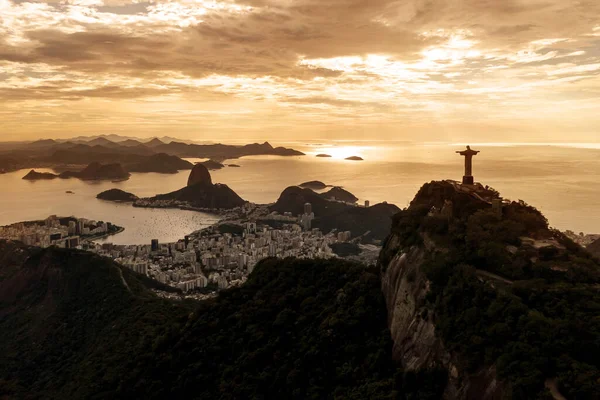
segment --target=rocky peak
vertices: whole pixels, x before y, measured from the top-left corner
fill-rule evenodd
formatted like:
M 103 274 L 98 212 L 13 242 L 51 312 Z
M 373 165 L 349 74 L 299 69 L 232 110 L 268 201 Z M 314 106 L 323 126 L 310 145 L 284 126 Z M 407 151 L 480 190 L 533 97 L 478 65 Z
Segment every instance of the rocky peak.
M 187 185 L 188 187 L 200 184 L 207 185 L 212 185 L 212 181 L 210 173 L 206 167 L 202 164 L 196 164 L 193 168 L 189 176 Z
M 409 207 L 395 215 L 391 233 L 386 240 L 379 259 L 382 290 L 388 308 L 388 324 L 393 341 L 393 356 L 402 366 L 406 373 L 425 374 L 433 380 L 440 372 L 444 399 L 468 399 L 539 398 L 546 388 L 554 387 L 555 398 L 584 398 L 597 391 L 598 385 L 586 387 L 577 384 L 577 379 L 584 379 L 576 367 L 592 360 L 581 352 L 578 341 L 588 341 L 598 329 L 598 322 L 580 317 L 593 315 L 573 294 L 576 290 L 584 299 L 597 298 L 597 288 L 600 283 L 600 265 L 592 256 L 561 233 L 551 229 L 542 213 L 523 202 L 502 200 L 497 191 L 480 185 L 473 187 L 450 181 L 425 183 Z M 581 330 L 577 332 L 570 331 L 568 340 L 558 327 L 579 325 Z M 544 351 L 546 345 L 563 346 L 555 353 Z M 561 364 L 561 359 L 569 359 L 571 363 Z M 594 363 L 594 375 L 600 376 Z M 536 338 L 547 335 L 543 342 Z

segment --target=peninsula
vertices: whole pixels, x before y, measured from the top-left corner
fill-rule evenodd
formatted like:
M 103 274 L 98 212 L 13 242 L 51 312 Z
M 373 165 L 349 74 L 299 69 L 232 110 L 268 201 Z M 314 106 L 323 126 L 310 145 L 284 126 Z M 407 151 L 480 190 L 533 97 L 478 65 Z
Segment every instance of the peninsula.
M 217 161 L 211 159 L 207 161 L 200 163 L 203 165 L 209 170 L 217 170 L 221 169 L 225 167 L 225 165 Z
M 77 172 L 73 171 L 65 171 L 60 174 L 46 173 L 42 173 L 32 170 L 21 179 L 34 181 L 37 180 L 50 180 L 58 178 L 62 179 L 77 178 L 83 180 L 127 180 L 131 175 L 127 172 L 126 172 L 120 164 L 109 164 L 105 165 L 95 162 L 90 164 L 82 170 Z
M 193 164 L 176 156 L 164 153 L 160 153 L 145 157 L 137 163 L 125 165 L 128 172 L 153 173 L 174 174 L 182 170 L 190 170 L 193 168 Z
M 308 188 L 303 188 L 296 186 L 291 186 L 284 190 L 275 204 L 269 206 L 270 210 L 284 215 L 288 214 L 294 216 L 306 214 L 306 205 L 310 204 L 311 213 L 314 213 L 314 218 L 310 223 L 311 228 L 318 228 L 325 233 L 335 230 L 339 232 L 349 232 L 351 238 L 366 244 L 380 244 L 388 234 L 391 223 L 391 217 L 401 210 L 394 204 L 382 203 L 369 207 L 364 207 L 341 201 L 335 201 Z
M 356 203 L 359 199 L 354 195 L 348 191 L 340 187 L 334 187 L 326 192 L 321 194 L 321 196 L 329 200 L 335 200 L 350 203 Z

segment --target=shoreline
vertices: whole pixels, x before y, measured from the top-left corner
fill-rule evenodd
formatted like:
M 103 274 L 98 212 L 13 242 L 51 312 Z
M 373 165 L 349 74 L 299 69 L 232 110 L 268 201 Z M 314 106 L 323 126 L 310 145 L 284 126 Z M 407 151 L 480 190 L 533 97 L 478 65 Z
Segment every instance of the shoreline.
M 195 206 L 180 204 L 164 204 L 166 205 L 158 204 L 152 204 L 154 205 L 146 204 L 137 204 L 135 202 L 131 205 L 136 208 L 155 209 L 177 209 L 187 211 L 191 211 L 204 213 L 216 215 L 221 216 L 225 216 L 229 213 L 236 209 L 227 210 L 223 209 L 216 209 L 193 207 Z
M 91 237 L 87 237 L 83 239 L 84 241 L 93 242 L 96 240 L 104 239 L 108 237 L 117 235 L 125 231 L 125 227 L 118 227 L 117 231 Z

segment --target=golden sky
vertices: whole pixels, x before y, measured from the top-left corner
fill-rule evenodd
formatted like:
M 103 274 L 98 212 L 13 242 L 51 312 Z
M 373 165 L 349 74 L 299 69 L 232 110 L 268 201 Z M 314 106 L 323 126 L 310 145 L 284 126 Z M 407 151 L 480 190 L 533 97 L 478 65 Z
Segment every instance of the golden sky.
M 202 140 L 366 139 L 424 141 L 542 141 L 597 142 L 600 137 L 600 0 L 587 0 L 194 0 L 159 1 L 103 0 L 50 0 L 44 1 L 0 0 L 0 139 L 12 140 L 114 133 L 140 137 L 166 135 Z

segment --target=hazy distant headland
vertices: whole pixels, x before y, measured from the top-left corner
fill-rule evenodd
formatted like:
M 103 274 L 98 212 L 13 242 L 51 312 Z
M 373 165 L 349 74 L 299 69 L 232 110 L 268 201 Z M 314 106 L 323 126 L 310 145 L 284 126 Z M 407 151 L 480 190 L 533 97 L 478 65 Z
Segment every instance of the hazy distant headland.
M 101 164 L 97 162 L 93 162 L 80 171 L 65 171 L 59 174 L 47 173 L 48 172 L 40 173 L 32 170 L 22 178 L 25 180 L 33 181 L 40 180 L 49 180 L 57 178 L 64 179 L 77 178 L 83 180 L 106 180 L 119 181 L 126 180 L 130 177 L 130 173 L 124 170 L 120 164 Z
M 111 135 L 110 140 L 105 137 L 82 137 L 64 140 L 39 140 L 34 142 L 12 143 L 0 143 L 0 174 L 28 168 L 55 168 L 59 170 L 77 170 L 94 162 L 102 164 L 120 164 L 126 172 L 142 173 L 147 172 L 174 174 L 181 170 L 192 170 L 193 164 L 181 158 L 206 158 L 211 160 L 210 166 L 217 167 L 224 160 L 256 155 L 291 156 L 301 156 L 305 153 L 289 148 L 271 146 L 268 142 L 248 144 L 242 146 L 219 144 L 199 144 L 182 142 L 173 139 L 167 142 L 156 138 L 148 141 L 135 140 Z

